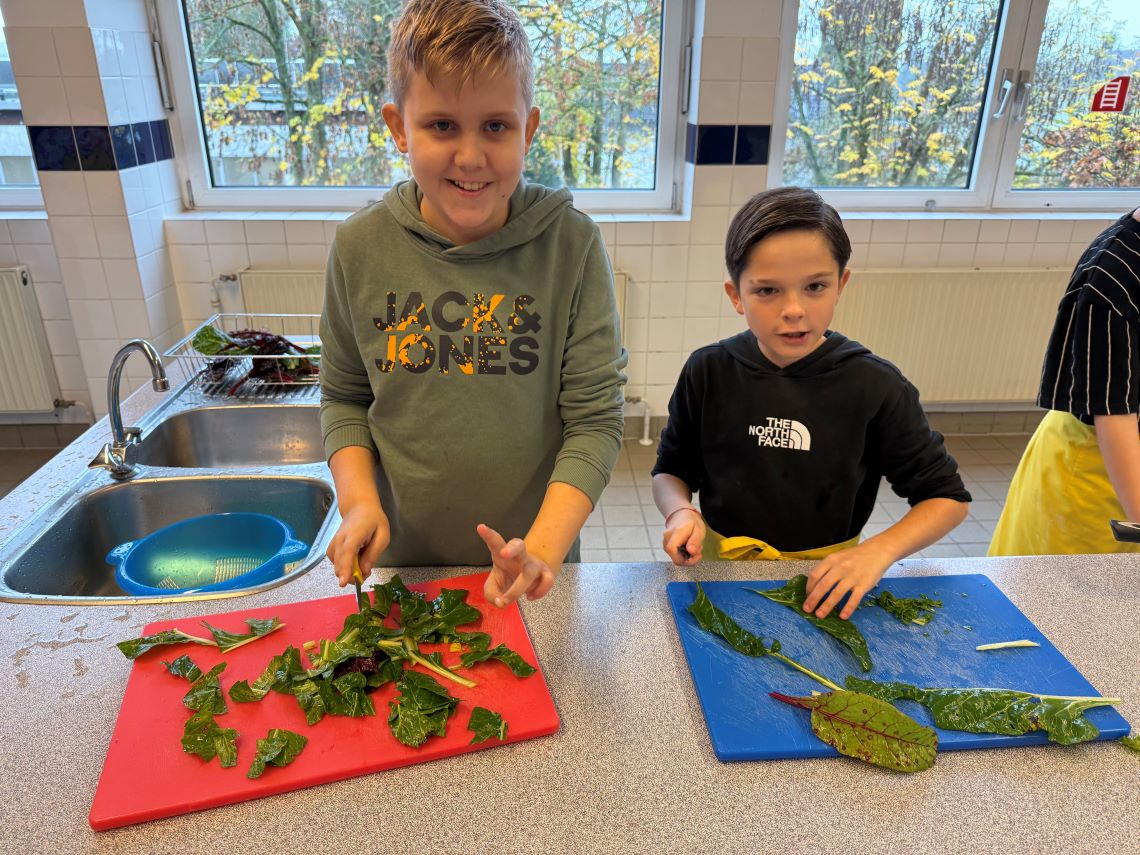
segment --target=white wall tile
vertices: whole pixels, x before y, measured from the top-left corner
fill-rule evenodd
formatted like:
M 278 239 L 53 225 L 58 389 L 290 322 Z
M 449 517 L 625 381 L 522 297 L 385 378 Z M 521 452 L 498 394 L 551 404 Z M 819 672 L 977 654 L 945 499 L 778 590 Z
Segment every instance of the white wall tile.
M 902 264 L 903 268 L 930 268 L 936 266 L 939 252 L 941 245 L 936 243 L 909 243 L 905 245 Z
M 80 342 L 93 339 L 114 338 L 118 335 L 110 300 L 72 300 L 71 305 L 75 332 Z
M 53 216 L 49 222 L 58 259 L 98 259 L 100 250 L 92 218 L 87 216 Z
M 1039 243 L 1035 243 L 1032 258 L 1032 263 L 1034 267 L 1062 268 L 1067 269 L 1072 267 L 1080 256 L 1070 256 L 1068 243 Z
M 721 283 L 717 282 L 700 282 L 695 284 L 690 283 L 685 286 L 685 299 L 684 310 L 687 318 L 718 318 L 722 313 L 722 303 L 728 302 Z
M 82 174 L 91 213 L 97 215 L 124 215 L 127 210 L 124 199 L 123 187 L 120 182 L 121 173 L 114 171 L 93 171 Z
M 615 251 L 614 262 L 615 268 L 624 271 L 635 280 L 645 283 L 651 281 L 651 246 L 627 246 L 619 243 Z
M 741 56 L 743 39 L 733 37 L 717 37 L 701 39 L 700 67 L 699 71 L 701 80 L 718 81 L 738 81 L 741 76 Z
M 1001 267 L 1003 263 L 1005 247 L 1002 243 L 979 243 L 976 248 L 974 254 L 974 266 L 980 268 L 990 268 Z
M 105 28 L 92 28 L 91 33 L 98 72 L 101 76 L 118 77 L 121 73 L 120 57 L 122 52 L 122 45 L 120 35 L 117 30 Z
M 152 253 L 141 255 L 138 259 L 138 268 L 144 295 L 148 297 L 164 288 L 174 287 L 175 281 L 169 254 L 167 249 L 163 247 Z
M 86 394 L 86 382 L 81 359 L 78 355 L 74 356 L 58 355 L 53 353 L 53 363 L 61 390 L 66 397 L 73 397 L 75 390 L 82 389 Z M 78 351 L 78 341 L 76 347 Z
M 648 352 L 646 363 L 646 382 L 649 384 L 674 385 L 678 377 L 686 355 L 678 351 L 658 353 Z
M 649 314 L 650 294 L 650 284 L 648 278 L 631 278 L 627 286 L 626 299 L 626 318 L 647 318 Z
M 705 36 L 737 36 L 754 37 L 778 35 L 781 18 L 781 0 L 706 0 L 703 30 Z
M 192 281 L 209 281 L 213 279 L 209 248 L 204 244 L 172 244 L 169 249 L 175 280 L 179 282 Z M 173 221 L 167 221 L 168 229 Z
M 849 238 L 852 243 L 869 243 L 871 239 L 872 221 L 864 219 L 856 219 L 848 217 L 843 217 L 843 224 Z
M 279 220 L 247 220 L 244 224 L 245 236 L 248 244 L 280 244 L 285 242 L 285 232 L 284 223 Z
M 718 338 L 718 318 L 685 318 L 682 342 L 682 352 L 690 353 L 700 347 L 716 342 Z
M 740 87 L 740 96 L 737 119 L 738 123 L 750 125 L 763 124 L 771 124 L 774 117 L 774 103 L 775 87 L 773 83 L 767 82 L 741 82 Z
M 1038 224 L 1038 228 L 1035 240 L 1039 243 L 1066 244 L 1071 240 L 1074 224 L 1072 220 L 1056 219 L 1043 219 Z
M 652 329 L 653 319 L 674 319 L 682 317 L 682 309 L 685 298 L 686 283 L 682 281 L 658 281 L 651 284 L 649 314 Z M 673 349 L 679 349 L 679 340 Z
M 892 269 L 901 267 L 906 243 L 883 243 L 873 243 L 868 246 L 867 263 L 868 268 Z
M 285 220 L 286 242 L 290 244 L 325 244 L 324 227 L 324 222 L 319 220 L 305 219 Z
M 693 168 L 693 205 L 726 205 L 730 204 L 733 167 L 725 165 L 698 165 Z
M 1010 231 L 1011 221 L 1000 219 L 986 219 L 981 222 L 981 226 L 978 238 L 978 243 L 991 243 L 1004 244 L 1010 239 L 1009 235 Z
M 25 218 L 8 221 L 8 226 L 12 244 L 50 244 L 52 239 L 45 214 L 44 218 Z
M 698 123 L 703 124 L 715 124 L 728 125 L 737 123 L 737 113 L 740 94 L 740 83 L 735 81 L 702 81 L 699 85 L 699 96 L 697 106 Z
M 1029 243 L 1035 241 L 1038 227 L 1038 221 L 1034 219 L 1017 219 L 1010 222 L 1008 241 L 1013 242 Z
M 743 40 L 741 76 L 742 81 L 752 81 L 775 82 L 777 78 L 780 46 L 779 39 L 773 38 L 748 38 Z
M 307 270 L 325 270 L 328 258 L 328 248 L 323 244 L 297 244 L 289 243 L 287 247 L 290 267 L 294 269 Z
M 61 73 L 56 55 L 51 27 L 16 27 L 8 25 L 6 29 L 6 40 L 13 71 L 19 78 L 34 76 L 57 76 Z
M 724 250 L 722 244 L 703 244 L 690 246 L 686 274 L 688 280 L 695 281 L 705 281 L 721 279 L 726 275 Z
M 55 357 L 78 356 L 78 341 L 74 326 L 70 320 L 45 320 L 43 323 L 51 354 Z
M 137 260 L 133 259 L 102 259 L 102 265 L 107 284 L 107 290 L 111 299 L 120 300 L 141 299 L 143 294 L 142 286 Z
M 688 245 L 659 245 L 652 248 L 652 265 L 651 274 L 653 282 L 670 282 L 683 281 L 687 275 L 689 251 Z
M 40 186 L 46 210 L 51 212 L 52 216 L 69 216 L 90 214 L 90 209 L 83 174 L 79 172 L 61 171 L 46 171 L 39 174 Z
M 123 76 L 122 80 L 129 120 L 133 123 L 150 120 L 150 109 L 146 97 L 143 78 Z
M 124 31 L 146 32 L 147 28 L 146 5 L 138 0 L 87 0 L 87 15 L 88 25 L 94 27 L 114 28 Z
M 249 260 L 246 245 L 213 245 L 209 246 L 211 274 L 210 279 L 223 275 L 235 274 L 249 267 Z
M 171 244 L 203 244 L 207 243 L 204 221 L 197 219 L 166 219 L 164 224 L 166 240 Z
M 246 244 L 246 234 L 242 221 L 238 220 L 223 219 L 221 220 L 206 220 L 204 224 L 206 241 L 210 244 Z
M 154 331 L 151 326 L 144 299 L 112 300 L 113 313 L 117 330 L 120 336 L 125 339 L 151 336 Z
M 952 268 L 967 268 L 973 266 L 976 245 L 971 243 L 942 243 L 938 253 L 938 266 Z
M 86 22 L 86 14 L 82 0 L 22 0 L 18 2 L 5 2 L 4 13 L 6 26 L 52 27 L 83 26 Z
M 871 243 L 904 243 L 907 239 L 907 221 L 899 219 L 882 219 L 872 221 Z
M 1086 219 L 1074 220 L 1070 242 L 1082 242 L 1088 244 L 1106 228 L 1110 225 L 1111 221 L 1096 219 L 1092 220 Z
M 685 321 L 682 317 L 652 317 L 649 319 L 648 348 L 649 353 L 664 352 L 675 352 L 681 350 Z
M 264 270 L 283 269 L 288 269 L 290 264 L 289 251 L 285 244 L 256 244 L 250 243 L 248 247 L 249 258 L 251 267 Z
M 128 108 L 126 95 L 122 78 L 110 76 L 100 78 L 103 100 L 107 116 L 107 125 L 122 125 L 130 122 L 130 112 Z
M 98 77 L 99 73 L 91 31 L 86 27 L 58 27 L 53 30 L 53 34 L 61 75 L 65 77 Z
M 667 244 L 688 244 L 690 239 L 690 222 L 686 220 L 669 220 L 653 222 L 653 243 L 658 245 Z
M 57 77 L 17 77 L 23 119 L 26 125 L 71 125 L 71 120 L 62 79 Z
M 966 220 L 953 219 L 945 221 L 941 240 L 945 243 L 961 243 L 972 244 L 977 242 L 981 223 L 977 220 Z
M 131 33 L 135 43 L 135 52 L 138 63 L 138 74 L 143 77 L 153 77 L 157 72 L 150 37 L 144 27 Z M 124 39 L 128 36 L 124 32 Z
M 1034 244 L 1022 242 L 1010 242 L 1005 245 L 1005 252 L 1003 258 L 1003 265 L 1009 267 L 1028 267 L 1033 265 L 1033 258 Z
M 643 355 L 648 349 L 648 337 L 649 319 L 645 317 L 628 317 L 624 318 L 626 323 L 623 331 L 624 343 L 631 353 L 636 352 Z
M 768 178 L 768 167 L 764 165 L 738 165 L 733 167 L 732 174 L 732 184 L 730 200 L 730 204 L 737 207 L 743 204 L 754 195 L 766 189 Z
M 108 287 L 102 263 L 97 259 L 61 259 L 59 263 L 67 296 L 73 300 L 96 300 L 109 298 Z
M 48 282 L 34 282 L 33 284 L 41 316 L 44 320 L 70 320 L 70 312 L 65 288 L 62 283 Z
M 155 251 L 161 244 L 161 240 L 155 241 L 152 232 L 150 219 L 146 210 L 127 216 L 131 238 L 136 255 Z
M 907 224 L 907 243 L 939 243 L 942 239 L 944 222 L 938 219 L 930 219 L 928 220 L 910 220 Z
M 649 245 L 653 244 L 653 222 L 616 222 L 615 227 L 615 241 L 618 246 Z
M 97 237 L 103 258 L 133 258 L 135 254 L 135 248 L 132 239 L 132 233 L 127 216 L 98 216 L 93 218 Z

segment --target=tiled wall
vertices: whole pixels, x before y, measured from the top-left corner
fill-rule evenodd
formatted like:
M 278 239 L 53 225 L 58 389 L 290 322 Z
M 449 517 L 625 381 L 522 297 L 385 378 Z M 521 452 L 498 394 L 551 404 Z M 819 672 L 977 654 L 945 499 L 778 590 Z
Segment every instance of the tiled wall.
M 247 267 L 322 270 L 335 227 L 348 213 L 180 213 L 173 161 L 111 171 L 42 173 L 59 263 L 48 245 L 27 243 L 41 270 L 36 287 L 54 297 L 52 348 L 73 386 L 80 370 L 99 413 L 106 368 L 114 349 L 128 336 L 152 336 L 162 346 L 212 313 L 213 279 Z M 722 292 L 724 235 L 731 216 L 748 197 L 767 186 L 767 155 L 757 143 L 771 129 L 780 36 L 781 0 L 703 0 L 695 5 L 694 68 L 699 76 L 686 122 L 685 214 L 597 216 L 614 264 L 631 275 L 627 308 L 627 345 L 631 353 L 629 394 L 644 397 L 657 414 L 663 413 L 679 368 L 690 350 L 743 328 Z M 163 118 L 147 46 L 143 0 L 63 0 L 31 5 L 4 0 L 15 69 L 31 124 L 115 127 Z M 1109 221 L 1109 216 L 973 216 L 946 214 L 872 215 L 844 212 L 854 247 L 855 288 L 861 271 L 876 268 L 1070 268 L 1091 238 Z M 232 284 L 218 289 L 223 308 L 234 308 Z M 143 368 L 128 362 L 128 374 L 138 383 L 146 379 Z M 91 50 L 73 27 L 90 33 Z

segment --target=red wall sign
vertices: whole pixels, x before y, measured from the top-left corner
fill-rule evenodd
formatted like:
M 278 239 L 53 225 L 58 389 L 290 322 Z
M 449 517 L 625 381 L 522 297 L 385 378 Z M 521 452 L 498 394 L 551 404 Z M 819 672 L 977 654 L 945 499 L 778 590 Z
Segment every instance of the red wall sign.
M 1091 108 L 1091 112 L 1123 112 L 1131 80 L 1129 75 L 1117 77 L 1100 87 L 1094 95 Z

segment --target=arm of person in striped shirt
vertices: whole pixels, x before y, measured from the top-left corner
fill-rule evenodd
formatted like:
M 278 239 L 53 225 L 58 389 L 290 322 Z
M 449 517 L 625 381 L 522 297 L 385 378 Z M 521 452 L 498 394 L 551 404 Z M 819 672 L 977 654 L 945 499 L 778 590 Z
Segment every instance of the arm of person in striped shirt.
M 1098 445 L 1105 463 L 1107 473 L 1128 520 L 1140 522 L 1140 430 L 1136 413 L 1119 415 L 1098 415 L 1094 417 L 1094 422 Z

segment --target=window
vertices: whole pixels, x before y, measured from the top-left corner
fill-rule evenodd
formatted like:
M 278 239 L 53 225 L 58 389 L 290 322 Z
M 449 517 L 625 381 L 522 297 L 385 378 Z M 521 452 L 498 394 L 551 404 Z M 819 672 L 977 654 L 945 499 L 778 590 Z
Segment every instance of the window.
M 1140 177 L 1140 7 L 1132 0 L 787 0 L 784 19 L 796 42 L 783 45 L 777 115 L 787 115 L 784 146 L 774 149 L 770 181 L 813 185 L 844 205 L 872 208 L 1025 208 L 1119 209 L 1131 205 Z
M 182 0 L 180 16 L 167 9 L 161 24 L 167 41 L 182 139 L 203 157 L 187 167 L 197 203 L 221 207 L 244 206 L 353 207 L 380 196 L 380 189 L 409 175 L 406 159 L 395 150 L 379 109 L 387 99 L 385 46 L 401 4 L 396 0 Z M 673 154 L 679 125 L 680 3 L 663 0 L 567 0 L 563 2 L 517 2 L 535 53 L 535 100 L 543 115 L 539 131 L 526 161 L 526 177 L 544 184 L 574 188 L 578 205 L 594 210 L 668 209 L 678 164 Z
M 19 207 L 42 206 L 42 198 L 36 188 L 38 182 L 33 155 L 27 131 L 24 125 L 22 111 L 6 43 L 3 17 L 0 11 L 0 207 Z

